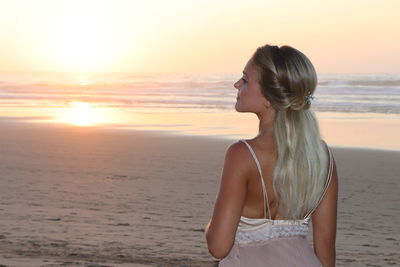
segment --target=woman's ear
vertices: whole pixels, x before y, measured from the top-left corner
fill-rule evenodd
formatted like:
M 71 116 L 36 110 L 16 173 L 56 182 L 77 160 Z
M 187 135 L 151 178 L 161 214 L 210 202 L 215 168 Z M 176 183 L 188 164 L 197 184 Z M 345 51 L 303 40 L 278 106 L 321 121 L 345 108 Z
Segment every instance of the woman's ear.
M 265 98 L 265 106 L 268 108 L 272 108 L 272 105 L 270 101 Z

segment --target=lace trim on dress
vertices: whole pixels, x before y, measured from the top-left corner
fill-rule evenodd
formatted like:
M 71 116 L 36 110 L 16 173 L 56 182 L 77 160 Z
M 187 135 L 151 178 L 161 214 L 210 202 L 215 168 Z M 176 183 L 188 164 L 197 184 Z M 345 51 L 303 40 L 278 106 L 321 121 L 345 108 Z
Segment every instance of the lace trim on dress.
M 257 219 L 247 218 L 242 216 L 241 220 L 238 227 L 235 238 L 235 242 L 242 244 L 250 243 L 255 242 L 259 242 L 275 238 L 297 236 L 307 236 L 309 232 L 309 219 L 301 220 L 279 220 L 261 219 Z

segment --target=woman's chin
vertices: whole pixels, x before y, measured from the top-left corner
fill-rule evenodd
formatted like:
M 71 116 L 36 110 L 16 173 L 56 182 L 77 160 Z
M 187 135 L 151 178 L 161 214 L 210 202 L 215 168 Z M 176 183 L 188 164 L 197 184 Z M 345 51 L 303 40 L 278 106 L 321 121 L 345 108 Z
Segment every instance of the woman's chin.
M 235 110 L 238 112 L 243 112 L 242 107 L 241 109 L 240 104 L 239 106 L 237 102 L 235 105 Z

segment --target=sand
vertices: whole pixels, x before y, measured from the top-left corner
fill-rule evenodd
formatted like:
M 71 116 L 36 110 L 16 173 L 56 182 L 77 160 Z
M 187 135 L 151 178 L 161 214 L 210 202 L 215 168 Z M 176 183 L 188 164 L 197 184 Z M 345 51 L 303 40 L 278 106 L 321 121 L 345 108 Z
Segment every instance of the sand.
M 214 266 L 218 263 L 209 255 L 204 237 L 204 227 L 210 218 L 218 187 L 225 149 L 232 141 L 217 138 L 178 136 L 157 132 L 110 130 L 92 127 L 85 128 L 0 121 L 0 266 Z M 362 149 L 338 148 L 332 147 L 338 168 L 340 185 L 337 244 L 337 266 L 388 266 L 400 264 L 398 249 L 400 244 L 399 207 L 399 176 L 400 152 Z

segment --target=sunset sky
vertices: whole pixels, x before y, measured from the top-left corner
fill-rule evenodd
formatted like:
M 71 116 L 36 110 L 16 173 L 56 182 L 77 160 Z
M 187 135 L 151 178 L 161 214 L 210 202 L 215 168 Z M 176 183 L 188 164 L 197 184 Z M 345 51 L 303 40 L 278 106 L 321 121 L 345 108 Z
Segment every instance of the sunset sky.
M 328 1 L 314 0 L 302 1 L 298 0 L 262 1 L 182 0 L 114 1 L 66 0 L 0 0 L 0 71 L 100 72 L 203 73 L 240 73 L 244 65 L 256 47 L 268 43 L 280 45 L 286 44 L 294 46 L 309 56 L 320 73 L 400 73 L 400 0 L 344 0 Z

